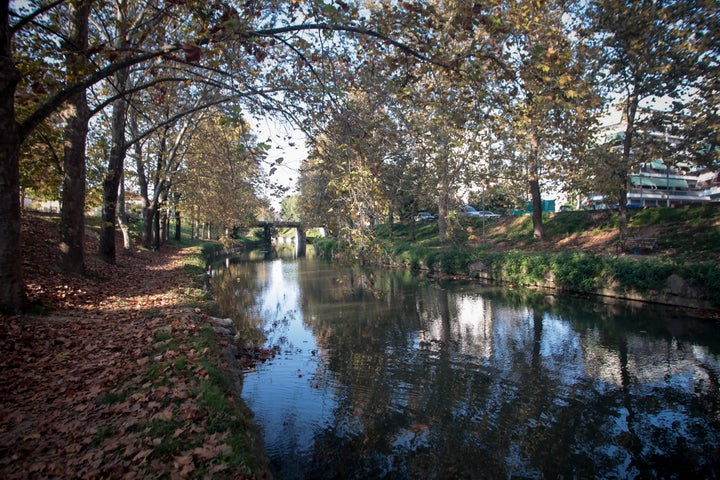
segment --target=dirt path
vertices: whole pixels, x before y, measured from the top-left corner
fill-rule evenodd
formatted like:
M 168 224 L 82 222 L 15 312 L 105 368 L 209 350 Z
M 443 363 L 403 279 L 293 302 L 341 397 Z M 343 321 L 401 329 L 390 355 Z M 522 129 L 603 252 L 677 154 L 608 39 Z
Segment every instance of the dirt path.
M 216 413 L 208 409 L 207 392 L 215 386 L 213 369 L 221 360 L 202 337 L 203 314 L 188 305 L 187 289 L 193 282 L 183 269 L 183 251 L 171 248 L 119 257 L 117 266 L 106 265 L 91 256 L 96 244 L 88 237 L 87 277 L 66 276 L 57 271 L 56 226 L 44 218 L 31 217 L 24 223 L 24 274 L 29 298 L 44 315 L 0 316 L 0 478 L 76 478 L 119 477 L 134 478 L 163 475 L 181 478 L 205 476 L 233 478 L 264 475 L 261 466 L 253 470 L 246 446 L 240 445 L 230 427 L 242 430 L 246 421 L 242 416 L 228 410 L 224 430 L 215 420 Z M 248 464 L 248 468 L 237 470 L 239 464 Z M 233 402 L 232 394 L 225 401 Z

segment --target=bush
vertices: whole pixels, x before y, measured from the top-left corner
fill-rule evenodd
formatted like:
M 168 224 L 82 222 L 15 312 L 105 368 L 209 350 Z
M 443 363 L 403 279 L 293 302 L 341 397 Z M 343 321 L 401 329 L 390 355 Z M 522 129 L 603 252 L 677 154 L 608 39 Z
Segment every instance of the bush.
M 333 254 L 339 250 L 339 244 L 338 240 L 330 237 L 323 238 L 319 238 L 314 242 L 314 246 L 318 255 L 325 258 L 332 258 Z
M 590 292 L 598 288 L 600 274 L 603 272 L 604 262 L 602 258 L 592 255 L 577 252 L 575 253 L 565 253 L 557 255 L 551 263 L 551 270 L 554 276 L 554 280 L 556 285 L 565 289 L 585 293 Z
M 687 280 L 703 286 L 710 291 L 712 300 L 720 305 L 720 267 L 714 262 L 704 262 L 685 266 L 680 269 L 680 275 Z
M 428 264 L 432 270 L 439 262 L 442 272 L 450 274 L 468 274 L 468 266 L 471 261 L 470 252 L 461 248 L 455 247 L 447 250 L 440 250 L 433 252 L 428 260 Z
M 671 263 L 659 260 L 643 260 L 639 261 L 631 258 L 617 258 L 607 264 L 607 272 L 609 277 L 618 281 L 619 285 L 625 289 L 633 289 L 641 292 L 645 292 L 649 290 L 659 290 L 664 287 L 669 276 L 678 270 Z
M 413 270 L 417 270 L 428 267 L 427 259 L 430 255 L 431 250 L 426 247 L 411 247 L 405 243 L 406 248 L 396 249 L 396 252 L 394 256 L 396 262 L 405 267 Z

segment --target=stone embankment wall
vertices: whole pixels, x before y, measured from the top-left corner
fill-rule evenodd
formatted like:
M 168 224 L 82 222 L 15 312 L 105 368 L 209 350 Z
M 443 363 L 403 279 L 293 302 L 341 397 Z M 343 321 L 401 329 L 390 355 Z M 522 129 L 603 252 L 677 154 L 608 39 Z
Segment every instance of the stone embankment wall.
M 569 293 L 581 293 L 603 297 L 661 304 L 679 307 L 707 310 L 720 310 L 720 305 L 713 301 L 710 289 L 703 286 L 694 285 L 677 274 L 670 275 L 662 289 L 641 292 L 633 289 L 625 289 L 617 282 L 612 282 L 605 287 L 586 292 L 575 292 L 565 287 L 557 286 L 552 272 L 548 271 L 542 282 L 537 282 L 523 286 L 544 288 Z M 495 283 L 517 283 L 497 275 L 486 265 L 482 262 L 476 262 L 468 265 L 469 276 Z

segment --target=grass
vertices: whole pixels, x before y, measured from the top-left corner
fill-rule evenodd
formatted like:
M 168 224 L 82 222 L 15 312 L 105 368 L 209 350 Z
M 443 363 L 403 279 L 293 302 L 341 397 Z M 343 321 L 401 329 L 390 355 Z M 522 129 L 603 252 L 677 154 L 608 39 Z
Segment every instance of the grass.
M 398 225 L 393 228 L 394 236 L 389 238 L 387 226 L 377 227 L 376 232 L 392 263 L 413 269 L 426 269 L 433 273 L 476 276 L 479 264 L 494 278 L 521 285 L 544 285 L 550 277 L 557 287 L 576 292 L 591 292 L 612 284 L 621 291 L 651 292 L 663 289 L 670 275 L 677 274 L 693 285 L 705 288 L 714 302 L 720 305 L 720 205 L 708 205 L 699 207 L 657 208 L 628 211 L 629 236 L 650 236 L 658 239 L 658 251 L 650 255 L 628 255 L 617 248 L 618 213 L 614 211 L 575 211 L 544 215 L 545 241 L 534 240 L 532 218 L 528 215 L 486 219 L 484 238 L 480 233 L 480 221 L 463 221 L 461 225 L 468 234 L 466 242 L 449 242 L 444 245 L 437 240 L 437 222 L 416 225 L 414 241 L 409 236 L 410 225 Z
M 97 399 L 97 403 L 121 414 L 129 410 L 142 412 L 127 429 L 109 422 L 99 428 L 92 439 L 93 445 L 121 456 L 126 448 L 134 448 L 144 452 L 148 464 L 176 465 L 178 469 L 192 465 L 191 478 L 247 478 L 260 477 L 265 470 L 261 442 L 252 421 L 252 414 L 244 405 L 226 371 L 226 357 L 212 327 L 203 323 L 199 317 L 185 319 L 181 317 L 154 333 L 152 349 L 145 356 L 147 363 L 141 373 L 120 384 L 117 389 L 107 392 Z M 184 290 L 184 301 L 194 309 L 207 303 L 207 293 L 194 285 Z M 189 254 L 185 256 L 185 270 L 192 273 L 204 263 L 202 246 L 190 247 Z M 126 431 L 121 435 L 124 439 L 117 443 L 118 427 Z
M 99 399 L 99 403 L 122 409 L 145 400 L 144 413 L 128 430 L 128 435 L 138 437 L 138 444 L 151 445 L 152 450 L 147 457 L 149 461 L 156 460 L 166 462 L 179 458 L 202 455 L 213 456 L 209 465 L 195 464 L 199 468 L 192 473 L 193 478 L 202 478 L 216 472 L 244 472 L 251 476 L 262 469 L 258 460 L 258 443 L 252 426 L 251 413 L 243 406 L 226 373 L 220 366 L 224 362 L 222 349 L 211 327 L 188 324 L 180 324 L 169 330 L 161 331 L 154 336 L 155 347 L 149 355 L 150 360 L 142 376 L 135 378 L 120 391 L 109 392 Z M 112 424 L 98 429 L 93 442 L 98 446 L 115 433 Z

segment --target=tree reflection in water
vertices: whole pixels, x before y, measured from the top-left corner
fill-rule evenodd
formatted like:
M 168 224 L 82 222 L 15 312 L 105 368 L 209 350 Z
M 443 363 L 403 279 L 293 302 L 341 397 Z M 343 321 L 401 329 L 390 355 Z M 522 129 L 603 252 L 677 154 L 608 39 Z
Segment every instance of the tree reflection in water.
M 337 269 L 316 261 L 279 261 L 242 266 L 251 273 L 232 273 L 254 279 L 260 323 L 271 345 L 284 342 L 284 355 L 247 376 L 243 394 L 262 426 L 277 478 L 689 478 L 718 476 L 720 428 L 720 334 L 713 324 L 647 307 L 609 306 L 583 299 L 562 298 L 470 285 L 421 282 L 404 272 Z

